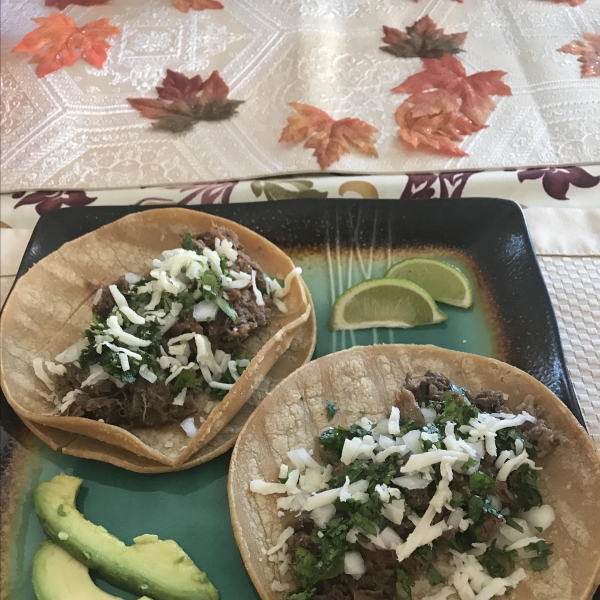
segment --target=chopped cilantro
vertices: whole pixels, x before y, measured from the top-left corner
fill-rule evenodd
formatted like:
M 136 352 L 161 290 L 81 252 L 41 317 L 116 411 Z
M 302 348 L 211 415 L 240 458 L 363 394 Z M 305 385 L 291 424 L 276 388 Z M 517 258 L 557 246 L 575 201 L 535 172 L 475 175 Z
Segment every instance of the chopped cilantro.
M 539 542 L 532 543 L 525 547 L 525 551 L 536 552 L 537 555 L 531 559 L 531 565 L 534 571 L 538 571 L 546 569 L 548 566 L 548 558 L 552 553 L 552 545 L 543 540 L 537 541 Z
M 332 488 L 341 487 L 344 483 L 347 476 L 352 483 L 358 480 L 366 479 L 369 483 L 368 492 L 373 492 L 376 485 L 382 483 L 389 484 L 396 475 L 396 456 L 391 455 L 382 462 L 378 463 L 373 462 L 367 465 L 363 461 L 357 460 L 346 466 L 341 474 L 333 477 L 328 481 L 328 485 Z
M 486 550 L 484 554 L 478 557 L 479 562 L 487 571 L 491 577 L 498 578 L 504 578 L 507 574 L 507 565 L 511 571 L 514 567 L 514 562 L 518 554 L 516 550 L 508 551 L 496 548 L 496 541 L 494 540 L 490 546 Z
M 325 457 L 328 462 L 336 462 L 340 459 L 345 440 L 357 437 L 363 437 L 370 432 L 357 425 L 351 425 L 349 429 L 341 426 L 325 430 L 319 437 L 320 443 L 325 454 Z
M 181 245 L 183 249 L 197 252 L 199 248 L 198 247 L 194 242 L 192 237 L 190 233 L 189 232 L 185 232 L 182 237 L 182 243 Z
M 399 436 L 403 436 L 410 431 L 417 429 L 421 429 L 422 424 L 408 418 L 405 419 L 401 418 L 400 421 L 400 431 Z
M 491 514 L 499 518 L 503 517 L 494 507 L 490 498 L 483 498 L 475 494 L 474 494 L 469 498 L 468 505 L 468 517 L 476 523 L 481 519 L 484 514 Z
M 511 516 L 507 516 L 505 517 L 506 523 L 507 525 L 516 530 L 522 533 L 524 533 L 524 531 L 523 527 L 518 524 Z
M 541 472 L 530 468 L 528 465 L 523 465 L 511 473 L 508 478 L 508 485 L 510 490 L 513 494 L 523 510 L 528 510 L 533 507 L 540 506 L 543 504 L 542 496 L 537 486 L 537 481 Z
M 412 589 L 415 585 L 414 579 L 407 573 L 403 570 L 398 568 L 396 569 L 397 583 L 397 588 L 398 598 L 401 600 L 412 600 Z
M 306 591 L 300 592 L 295 592 L 291 593 L 286 596 L 286 600 L 309 600 L 316 592 L 316 587 Z
M 457 428 L 463 425 L 467 425 L 470 419 L 475 418 L 479 415 L 479 410 L 464 397 L 462 407 L 457 404 L 455 397 L 451 391 L 446 391 L 442 396 L 442 400 L 444 404 L 444 408 L 442 413 L 437 415 L 434 423 L 439 426 L 444 425 L 451 421 L 456 423 Z
M 454 490 L 452 490 L 452 499 L 450 503 L 450 505 L 454 508 L 461 506 L 465 503 L 465 500 L 464 496 L 461 492 Z
M 499 453 L 505 450 L 510 450 L 516 453 L 516 441 L 521 440 L 525 449 L 529 450 L 535 448 L 536 444 L 525 438 L 517 428 L 513 427 L 509 428 L 505 428 L 498 431 L 496 435 L 496 445 L 498 453 Z
M 233 321 L 236 322 L 238 318 L 237 312 L 231 307 L 225 299 L 220 296 L 216 296 L 212 301 Z
M 469 481 L 469 486 L 472 491 L 477 494 L 481 496 L 486 496 L 490 494 L 495 487 L 495 483 L 493 479 L 484 473 L 480 471 L 470 474 Z
M 327 400 L 326 403 L 326 409 L 327 417 L 328 421 L 331 421 L 339 410 L 337 405 L 331 401 Z
M 430 545 L 424 545 L 417 548 L 412 554 L 415 559 L 423 564 L 430 563 L 436 559 L 436 553 L 434 548 Z
M 471 468 L 477 464 L 477 460 L 472 458 L 469 458 L 462 467 L 461 469 L 463 473 L 467 473 Z
M 201 275 L 200 282 L 201 288 L 204 299 L 209 302 L 215 300 L 220 291 L 220 282 L 218 277 L 214 271 L 208 269 Z
M 175 379 L 172 385 L 172 392 L 177 395 L 184 388 L 192 389 L 198 387 L 200 384 L 197 379 L 195 372 L 190 369 L 183 369 Z
M 367 502 L 363 503 L 353 499 L 343 502 L 337 499 L 334 504 L 337 511 L 347 514 L 351 524 L 358 527 L 367 533 L 375 536 L 378 532 L 385 528 L 387 522 L 381 513 L 383 507 L 383 503 L 378 493 L 375 492 L 370 494 L 370 498 Z
M 426 573 L 426 576 L 431 586 L 436 586 L 445 581 L 444 579 L 437 569 L 432 565 L 430 565 Z

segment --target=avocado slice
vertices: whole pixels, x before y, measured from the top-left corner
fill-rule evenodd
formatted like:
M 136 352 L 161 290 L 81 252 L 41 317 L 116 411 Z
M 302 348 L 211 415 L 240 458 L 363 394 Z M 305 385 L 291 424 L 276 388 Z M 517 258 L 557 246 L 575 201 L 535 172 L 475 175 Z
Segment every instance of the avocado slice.
M 88 600 L 122 600 L 99 589 L 93 582 L 88 573 L 88 569 L 60 547 L 50 541 L 44 541 L 39 547 L 34 557 L 32 577 L 34 589 L 38 600 L 80 600 L 84 598 Z
M 198 569 L 190 558 L 174 540 L 160 541 L 156 535 L 143 535 L 134 539 L 134 545 L 128 546 L 107 531 L 104 527 L 98 526 L 85 519 L 76 507 L 75 502 L 82 479 L 64 474 L 59 474 L 49 481 L 39 484 L 34 493 L 36 511 L 41 524 L 52 540 L 85 566 L 98 571 L 115 584 L 136 594 L 142 594 L 156 600 L 218 600 L 218 592 L 210 582 L 205 573 Z

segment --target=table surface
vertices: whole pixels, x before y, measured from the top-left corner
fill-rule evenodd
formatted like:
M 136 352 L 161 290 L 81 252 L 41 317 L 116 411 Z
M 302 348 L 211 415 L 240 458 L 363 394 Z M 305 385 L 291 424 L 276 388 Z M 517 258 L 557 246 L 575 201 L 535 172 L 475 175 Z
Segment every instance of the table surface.
M 544 0 L 426 0 L 418 3 L 408 0 L 226 0 L 224 10 L 178 11 L 169 0 L 113 0 L 104 5 L 88 7 L 69 5 L 61 12 L 80 25 L 107 17 L 122 33 L 110 36 L 107 62 L 99 69 L 81 60 L 39 79 L 27 54 L 9 52 L 35 25 L 31 20 L 57 11 L 44 5 L 44 0 L 2 0 L 2 191 L 37 189 L 93 189 L 201 182 L 319 171 L 313 152 L 299 144 L 283 144 L 278 141 L 288 118 L 294 113 L 289 102 L 312 104 L 337 119 L 358 117 L 376 128 L 377 159 L 352 151 L 328 168 L 330 172 L 376 174 L 594 163 L 600 160 L 599 78 L 583 78 L 577 57 L 557 50 L 587 32 L 598 33 L 600 0 L 587 0 L 578 7 Z M 392 94 L 391 89 L 424 68 L 419 58 L 401 58 L 382 51 L 382 25 L 404 30 L 426 14 L 448 33 L 467 32 L 464 51 L 457 55 L 469 75 L 487 71 L 504 71 L 503 81 L 512 88 L 512 96 L 493 96 L 497 106 L 487 121 L 487 127 L 458 144 L 470 155 L 453 157 L 409 148 L 398 141 L 395 111 L 408 94 Z M 127 103 L 127 98 L 157 98 L 155 89 L 168 69 L 206 78 L 217 69 L 230 87 L 230 97 L 244 101 L 234 118 L 220 122 L 202 122 L 185 134 L 157 131 Z

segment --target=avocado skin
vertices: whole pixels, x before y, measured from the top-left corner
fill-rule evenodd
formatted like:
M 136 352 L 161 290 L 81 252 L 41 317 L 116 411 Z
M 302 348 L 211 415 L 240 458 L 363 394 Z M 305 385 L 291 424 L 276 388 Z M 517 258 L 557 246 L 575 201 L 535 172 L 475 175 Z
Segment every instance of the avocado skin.
M 80 564 L 61 548 L 49 540 L 41 543 L 33 559 L 32 581 L 37 600 L 122 600 L 121 598 L 108 594 L 97 587 L 90 578 L 86 567 Z
M 51 539 L 89 569 L 97 570 L 113 583 L 136 594 L 145 595 L 155 600 L 218 600 L 218 593 L 204 572 L 200 571 L 186 553 L 172 540 L 148 540 L 128 546 L 103 528 L 86 520 L 76 507 L 75 502 L 82 479 L 59 473 L 51 481 L 40 483 L 34 491 L 34 500 L 37 514 L 42 526 Z

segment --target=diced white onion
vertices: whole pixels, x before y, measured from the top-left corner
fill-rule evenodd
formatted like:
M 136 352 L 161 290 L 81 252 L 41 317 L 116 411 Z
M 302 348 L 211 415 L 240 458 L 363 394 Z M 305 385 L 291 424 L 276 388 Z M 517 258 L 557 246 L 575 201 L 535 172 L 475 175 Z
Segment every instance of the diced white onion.
M 333 517 L 335 514 L 336 510 L 333 504 L 329 504 L 313 509 L 310 513 L 311 518 L 319 528 L 323 529 L 326 525 Z
M 350 575 L 357 580 L 366 572 L 364 561 L 360 553 L 356 551 L 352 551 L 350 552 L 346 552 L 344 556 L 344 573 Z
M 257 305 L 262 306 L 264 306 L 264 301 L 263 296 L 261 292 L 258 288 L 256 284 L 256 271 L 254 270 L 253 269 L 251 274 L 252 280 L 252 289 L 254 293 L 256 300 Z
M 400 427 L 399 423 L 400 419 L 400 411 L 396 406 L 392 406 L 388 424 L 388 430 L 391 435 L 400 435 Z
M 95 306 L 100 300 L 102 296 L 103 288 L 99 287 L 92 298 L 92 305 Z
M 294 533 L 294 529 L 290 526 L 283 531 L 279 536 L 275 545 L 267 551 L 267 555 L 269 556 L 277 552 L 282 548 L 284 544 Z
M 155 383 L 157 380 L 157 376 L 154 372 L 150 370 L 146 364 L 142 364 L 140 367 L 139 371 L 139 375 L 144 379 L 150 382 L 151 383 Z
M 187 388 L 184 387 L 175 397 L 172 404 L 178 406 L 183 406 L 186 396 L 187 392 Z
M 119 353 L 118 355 L 120 362 L 122 370 L 125 372 L 130 370 L 129 360 L 128 356 L 124 353 Z
M 433 423 L 437 414 L 435 409 L 431 407 L 422 407 L 424 408 L 420 408 L 420 409 L 427 424 L 429 424 Z
M 130 285 L 134 285 L 140 281 L 143 278 L 138 275 L 134 273 L 130 272 L 129 272 L 124 275 L 125 279 Z
M 67 364 L 78 360 L 80 355 L 81 351 L 88 347 L 89 343 L 87 338 L 83 338 L 70 346 L 62 352 L 55 356 L 56 361 L 63 364 Z
M 44 363 L 47 370 L 51 373 L 60 376 L 64 376 L 66 372 L 66 368 L 63 364 L 58 365 L 51 361 L 45 361 Z
M 423 489 L 427 487 L 430 482 L 426 480 L 420 475 L 406 475 L 397 477 L 391 480 L 393 483 L 400 487 L 410 490 L 419 489 Z
M 552 506 L 546 504 L 539 507 L 535 507 L 524 513 L 522 516 L 530 526 L 536 529 L 540 529 L 543 531 L 552 525 L 555 519 L 555 512 Z
M 185 432 L 189 438 L 193 438 L 196 434 L 198 430 L 195 425 L 193 417 L 189 417 L 182 421 L 180 425 Z
M 193 312 L 193 317 L 196 321 L 200 322 L 204 322 L 215 319 L 219 310 L 217 305 L 212 302 L 208 302 L 204 300 L 194 305 Z
M 408 432 L 403 436 L 404 442 L 410 451 L 414 454 L 419 454 L 423 452 L 420 440 L 420 430 L 412 430 Z

